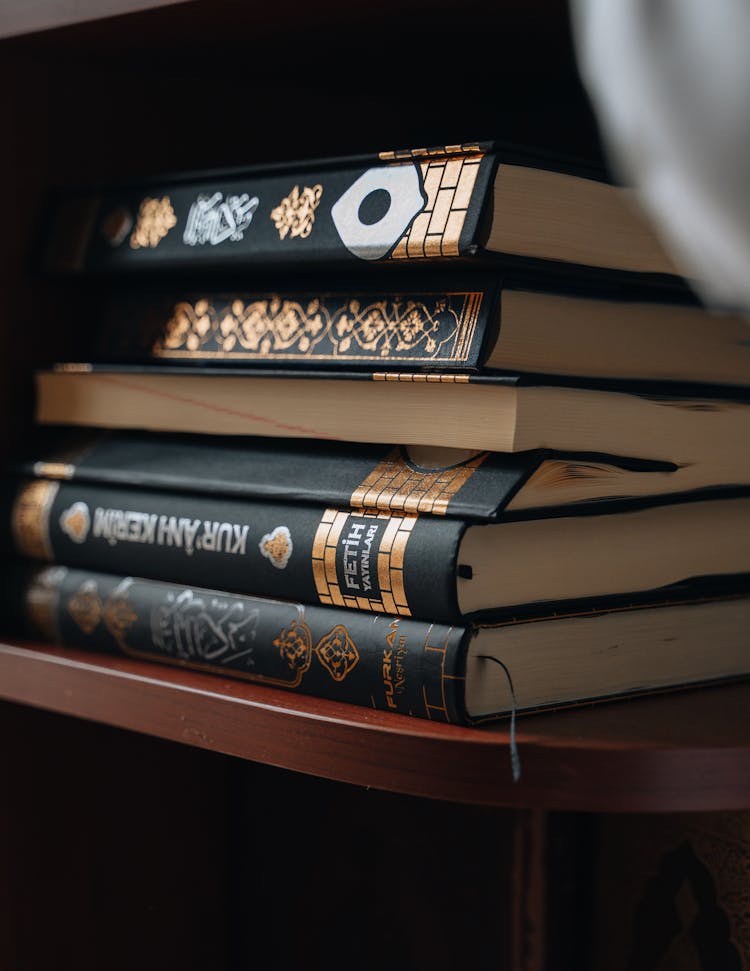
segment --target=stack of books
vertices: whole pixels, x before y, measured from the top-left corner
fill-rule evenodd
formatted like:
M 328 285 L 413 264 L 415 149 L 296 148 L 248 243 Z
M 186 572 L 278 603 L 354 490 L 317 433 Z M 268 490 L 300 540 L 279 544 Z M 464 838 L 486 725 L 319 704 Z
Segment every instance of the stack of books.
M 6 522 L 16 562 L 14 596 L 31 636 L 195 667 L 320 696 L 438 720 L 475 723 L 502 715 L 744 676 L 750 603 L 750 332 L 744 319 L 702 309 L 624 190 L 558 159 L 520 157 L 500 145 L 475 144 L 218 173 L 188 174 L 148 184 L 66 194 L 50 207 L 45 269 L 108 283 L 96 343 L 87 362 L 66 361 L 37 372 L 38 439 L 7 479 Z

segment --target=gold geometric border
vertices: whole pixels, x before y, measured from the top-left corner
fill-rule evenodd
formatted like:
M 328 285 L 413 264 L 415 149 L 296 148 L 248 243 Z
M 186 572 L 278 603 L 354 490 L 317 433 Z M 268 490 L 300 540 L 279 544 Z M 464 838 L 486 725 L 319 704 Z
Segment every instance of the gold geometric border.
M 12 512 L 12 532 L 16 549 L 19 554 L 33 559 L 52 561 L 54 557 L 49 531 L 49 516 L 52 505 L 60 487 L 58 481 L 34 480 L 23 484 L 16 496 Z
M 442 383 L 446 384 L 463 383 L 470 383 L 470 376 L 458 374 L 420 373 L 380 372 L 373 372 L 371 376 L 373 381 L 397 382 L 406 383 Z
M 455 158 L 438 157 L 420 163 L 424 191 L 427 196 L 427 204 L 415 219 L 390 256 L 391 260 L 426 258 L 441 256 L 458 256 L 460 239 L 470 204 L 480 165 L 485 153 L 478 153 Z
M 445 692 L 447 680 L 456 681 L 465 681 L 463 677 L 445 675 L 445 666 L 448 644 L 454 628 L 448 629 L 442 642 L 431 643 L 435 627 L 431 626 L 427 634 L 423 649 L 425 653 L 432 652 L 441 655 L 441 676 L 438 683 L 430 678 L 430 684 L 423 686 L 422 690 L 424 707 L 427 717 L 431 719 L 443 716 L 440 720 L 451 721 L 447 706 Z
M 432 471 L 421 471 L 408 465 L 400 449 L 395 447 L 368 475 L 351 495 L 350 503 L 352 507 L 384 511 L 446 515 L 450 501 L 486 459 L 489 453 L 481 453 L 460 466 Z
M 169 359 L 273 360 L 388 361 L 424 363 L 441 362 L 463 364 L 469 357 L 484 296 L 483 291 L 445 291 L 412 294 L 404 302 L 398 296 L 384 300 L 333 293 L 297 300 L 274 295 L 245 302 L 238 298 L 225 307 L 209 298 L 177 301 L 150 351 L 153 357 Z M 421 323 L 434 323 L 443 303 L 450 303 L 448 309 L 455 322 L 454 344 L 450 354 L 437 357 L 434 352 L 418 349 L 423 336 L 418 332 L 413 346 L 404 345 L 405 349 L 385 354 L 377 347 L 360 346 L 356 323 L 363 320 L 370 329 L 374 321 L 380 323 L 381 333 L 377 339 L 403 341 L 403 330 L 398 330 L 405 317 L 413 332 L 415 316 Z M 349 325 L 338 334 L 337 329 L 343 321 Z M 326 352 L 327 343 L 334 345 L 334 352 Z M 346 352 L 353 346 L 357 352 Z
M 476 153 L 482 151 L 478 143 L 463 143 L 429 148 L 424 147 L 412 149 L 381 151 L 379 155 L 379 160 L 387 162 L 398 161 L 409 159 L 457 155 L 464 155 L 468 153 Z
M 356 513 L 357 518 L 366 518 L 388 520 L 378 552 L 378 579 L 380 590 L 380 600 L 363 597 L 351 597 L 341 593 L 336 567 L 336 558 L 338 542 L 351 513 L 334 509 L 326 509 L 317 530 L 313 545 L 312 564 L 316 589 L 320 603 L 403 616 L 412 616 L 404 590 L 403 567 L 405 549 L 416 520 L 415 515 L 395 516 L 385 512 L 375 513 Z

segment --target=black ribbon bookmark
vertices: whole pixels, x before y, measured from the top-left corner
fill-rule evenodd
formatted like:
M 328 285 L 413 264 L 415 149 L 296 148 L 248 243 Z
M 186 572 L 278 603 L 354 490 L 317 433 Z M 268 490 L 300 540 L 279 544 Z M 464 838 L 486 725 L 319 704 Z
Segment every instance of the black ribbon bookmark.
M 521 773 L 521 766 L 519 753 L 516 738 L 516 697 L 510 672 L 506 665 L 496 657 L 485 655 L 476 655 L 480 658 L 498 663 L 506 674 L 510 690 L 511 700 L 510 739 L 509 738 L 511 765 L 513 780 L 516 783 L 520 781 Z

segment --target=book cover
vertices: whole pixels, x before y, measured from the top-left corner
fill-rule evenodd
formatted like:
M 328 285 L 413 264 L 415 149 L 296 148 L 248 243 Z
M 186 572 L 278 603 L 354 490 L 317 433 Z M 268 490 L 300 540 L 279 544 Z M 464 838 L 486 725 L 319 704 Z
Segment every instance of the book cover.
M 323 159 L 210 173 L 181 173 L 146 186 L 114 187 L 99 194 L 90 191 L 61 197 L 51 216 L 46 264 L 51 269 L 99 271 L 147 268 L 168 269 L 191 266 L 224 267 L 253 264 L 295 265 L 324 262 L 355 266 L 376 261 L 468 256 L 476 252 L 484 236 L 483 216 L 497 161 L 489 145 L 476 143 L 405 153 Z
M 433 620 L 380 614 L 372 615 L 304 602 L 251 596 L 216 588 L 59 565 L 43 566 L 19 562 L 5 564 L 2 594 L 6 623 L 16 635 L 99 652 L 113 653 L 180 666 L 355 705 L 456 724 L 479 724 L 517 713 L 567 706 L 746 675 L 746 661 L 741 648 L 748 584 L 722 588 L 705 584 L 686 584 L 658 597 L 611 598 L 605 603 L 546 614 L 529 611 L 490 623 L 443 624 Z M 594 656 L 596 671 L 563 686 L 558 665 L 567 656 L 563 644 L 571 624 L 578 663 L 586 669 Z M 669 632 L 690 657 L 676 650 L 670 667 L 650 664 L 641 642 L 657 646 Z M 723 623 L 727 650 L 705 658 L 701 628 L 712 623 Z M 602 664 L 602 654 L 610 654 L 612 641 L 623 640 L 622 655 Z
M 384 368 L 467 370 L 479 370 L 499 326 L 498 283 L 481 274 L 470 279 L 453 279 L 450 287 L 435 279 L 409 283 L 404 279 L 356 281 L 326 291 L 313 282 L 307 288 L 285 285 L 274 291 L 251 291 L 241 285 L 207 286 L 203 290 L 167 288 L 134 288 L 111 295 L 101 313 L 91 360 L 112 363 L 250 366 L 258 365 L 380 370 Z
M 25 635 L 101 652 L 118 653 L 189 667 L 329 699 L 451 723 L 464 723 L 468 720 L 463 705 L 463 675 L 468 629 L 392 616 L 375 616 L 287 601 L 241 596 L 216 590 L 58 566 L 40 569 L 17 568 L 8 582 L 13 591 L 7 606 Z
M 264 269 L 330 265 L 353 269 L 385 263 L 391 266 L 445 260 L 480 260 L 524 268 L 542 266 L 554 273 L 628 278 L 632 283 L 683 290 L 688 288 L 651 230 L 623 190 L 582 166 L 572 175 L 569 166 L 551 157 L 519 160 L 522 153 L 494 141 L 384 152 L 375 155 L 292 162 L 218 172 L 186 173 L 158 177 L 145 184 L 66 192 L 51 201 L 44 231 L 43 265 L 51 272 L 116 273 L 134 271 Z M 535 228 L 541 211 L 562 233 L 545 232 L 546 245 Z M 613 236 L 605 247 L 597 234 L 616 223 L 625 246 Z M 497 202 L 497 171 L 502 171 L 501 201 Z M 537 203 L 536 216 L 530 217 L 530 198 Z
M 106 432 L 66 430 L 67 434 L 40 428 L 24 459 L 18 459 L 8 470 L 17 475 L 78 482 L 263 500 L 447 517 L 475 521 L 495 521 L 545 458 L 544 451 L 511 454 L 433 449 L 424 454 L 400 445 L 383 445 L 300 439 L 277 440 L 265 438 L 152 433 L 122 430 Z M 640 470 L 663 470 L 663 465 L 635 462 L 631 466 Z
M 493 616 L 502 608 L 645 592 L 700 576 L 739 575 L 750 569 L 737 529 L 748 499 L 738 496 L 613 504 L 539 517 L 531 514 L 506 522 L 479 522 L 441 515 L 256 499 L 218 493 L 179 492 L 99 482 L 39 478 L 27 480 L 9 477 L 2 485 L 0 539 L 6 551 L 44 562 L 220 588 L 234 592 L 449 623 L 464 623 L 466 616 Z M 711 537 L 712 544 L 687 545 L 687 535 Z M 659 554 L 650 553 L 647 544 L 656 536 Z M 616 542 L 617 557 L 609 552 Z
M 379 370 L 383 369 L 469 371 L 491 368 L 567 374 L 577 354 L 580 373 L 596 378 L 614 377 L 633 340 L 647 359 L 624 368 L 625 375 L 646 380 L 664 372 L 672 380 L 697 380 L 729 384 L 734 373 L 727 361 L 742 355 L 735 318 L 710 314 L 686 293 L 654 290 L 647 294 L 619 285 L 559 279 L 541 273 L 453 272 L 447 287 L 445 276 L 417 271 L 400 275 L 384 269 L 382 274 L 328 274 L 328 279 L 299 272 L 278 277 L 264 273 L 263 289 L 254 289 L 238 274 L 183 282 L 167 279 L 158 287 L 141 279 L 136 286 L 108 286 L 95 307 L 95 335 L 86 358 L 96 363 L 244 367 L 255 366 Z M 683 356 L 677 363 L 664 357 L 663 343 L 678 339 L 682 342 Z M 554 349 L 545 355 L 538 344 L 552 344 Z M 562 371 L 554 371 L 556 356 Z M 516 362 L 527 359 L 526 369 Z
M 26 558 L 199 585 L 210 584 L 231 591 L 394 615 L 424 617 L 451 624 L 460 618 L 456 585 L 458 543 L 468 524 L 453 518 L 284 503 L 217 495 L 182 494 L 92 483 L 39 479 L 4 483 L 4 544 Z

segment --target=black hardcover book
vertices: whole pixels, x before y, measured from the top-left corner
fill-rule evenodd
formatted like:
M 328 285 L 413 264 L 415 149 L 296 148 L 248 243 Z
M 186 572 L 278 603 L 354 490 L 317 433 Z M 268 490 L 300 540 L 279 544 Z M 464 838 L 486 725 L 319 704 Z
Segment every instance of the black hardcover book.
M 358 281 L 340 278 L 334 288 L 322 289 L 320 279 L 286 278 L 274 289 L 249 291 L 246 281 L 183 286 L 111 288 L 97 313 L 97 339 L 90 356 L 93 363 L 249 367 L 260 365 L 322 369 L 461 371 L 498 370 L 588 378 L 745 384 L 750 373 L 750 354 L 746 321 L 739 316 L 712 313 L 679 294 L 639 293 L 619 287 L 567 286 L 537 276 L 452 274 L 449 288 L 444 277 L 373 275 Z
M 750 546 L 744 541 L 750 496 L 733 495 L 625 508 L 619 503 L 584 508 L 566 507 L 556 515 L 485 522 L 387 509 L 286 502 L 215 493 L 181 492 L 93 482 L 38 479 L 4 482 L 4 544 L 20 556 L 77 567 L 220 588 L 236 592 L 450 623 L 532 603 L 598 599 L 656 589 L 697 577 L 741 574 L 750 571 Z
M 745 675 L 749 668 L 745 640 L 749 601 L 745 587 L 718 595 L 699 588 L 673 591 L 669 598 L 614 602 L 597 609 L 539 616 L 507 617 L 492 625 L 450 626 L 396 616 L 369 615 L 333 608 L 237 595 L 217 590 L 58 566 L 40 569 L 13 563 L 3 587 L 5 618 L 15 620 L 16 633 L 72 646 L 166 662 L 339 701 L 446 722 L 472 723 L 518 712 Z M 715 637 L 715 648 L 705 651 L 705 637 Z
M 586 504 L 670 501 L 686 495 L 740 493 L 750 489 L 750 468 L 746 478 L 727 474 L 727 467 L 685 465 L 622 459 L 602 455 L 553 453 L 542 449 L 517 453 L 300 439 L 284 439 L 99 430 L 42 428 L 8 470 L 17 477 L 36 477 L 161 490 L 397 513 L 443 516 L 479 522 L 543 515 L 560 515 L 568 507 L 582 508 Z
M 294 162 L 219 172 L 185 173 L 155 178 L 147 184 L 115 186 L 64 193 L 53 202 L 45 232 L 47 268 L 56 271 L 105 271 L 299 267 L 329 264 L 353 268 L 384 262 L 394 265 L 495 255 L 520 265 L 624 272 L 639 280 L 685 288 L 648 223 L 630 199 L 627 190 L 604 181 L 603 174 L 565 164 L 554 158 L 523 158 L 517 150 L 494 143 L 474 143 L 375 155 Z

